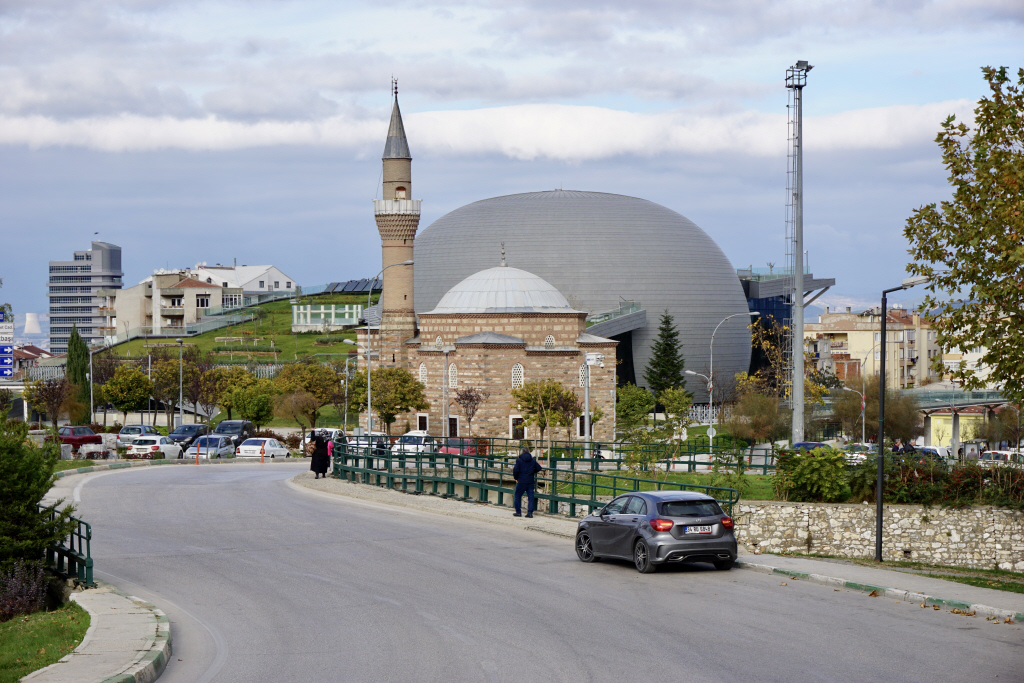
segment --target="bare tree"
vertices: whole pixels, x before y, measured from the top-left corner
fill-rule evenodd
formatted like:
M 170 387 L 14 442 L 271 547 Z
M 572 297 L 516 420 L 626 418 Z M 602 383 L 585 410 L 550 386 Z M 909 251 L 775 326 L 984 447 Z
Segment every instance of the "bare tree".
M 66 377 L 54 378 L 56 379 L 40 380 L 32 383 L 25 389 L 25 398 L 37 411 L 44 412 L 56 430 L 58 420 L 70 396 L 71 386 Z
M 456 390 L 454 401 L 460 406 L 462 413 L 466 416 L 470 437 L 472 434 L 472 421 L 479 408 L 490 396 L 490 392 L 478 390 L 474 387 Z

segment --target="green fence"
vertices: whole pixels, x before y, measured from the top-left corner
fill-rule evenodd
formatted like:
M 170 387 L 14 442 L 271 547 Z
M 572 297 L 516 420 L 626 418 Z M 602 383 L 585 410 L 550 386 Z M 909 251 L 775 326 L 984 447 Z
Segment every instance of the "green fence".
M 333 454 L 333 476 L 357 483 L 369 484 L 416 494 L 429 494 L 477 502 L 494 502 L 500 505 L 511 505 L 515 487 L 513 476 L 514 458 L 494 454 L 472 453 L 463 454 L 438 452 L 405 453 L 367 447 L 349 447 L 336 442 Z M 561 468 L 557 457 L 538 476 L 537 494 L 539 510 L 546 501 L 548 513 L 558 514 L 563 506 L 569 516 L 576 516 L 578 507 L 592 512 L 620 493 L 655 490 L 678 491 L 697 491 L 714 497 L 730 515 L 740 496 L 735 489 L 631 477 L 607 470 L 591 469 Z
M 59 542 L 48 547 L 46 551 L 46 562 L 48 567 L 64 578 L 76 578 L 80 584 L 90 588 L 96 586 L 93 576 L 93 560 L 91 556 L 91 525 L 75 517 L 71 517 L 74 526 L 66 538 Z M 59 513 L 54 509 L 39 505 L 40 512 L 48 512 L 50 521 L 55 520 Z

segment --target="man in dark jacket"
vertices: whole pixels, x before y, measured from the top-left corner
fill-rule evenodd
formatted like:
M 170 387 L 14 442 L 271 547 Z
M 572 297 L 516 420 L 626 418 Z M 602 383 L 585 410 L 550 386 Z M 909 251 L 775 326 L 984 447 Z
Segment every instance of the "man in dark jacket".
M 516 482 L 516 486 L 514 498 L 515 517 L 521 517 L 521 499 L 523 494 L 527 494 L 528 506 L 527 518 L 532 518 L 535 507 L 535 496 L 536 474 L 544 468 L 535 460 L 530 452 L 524 447 L 513 468 L 513 477 Z

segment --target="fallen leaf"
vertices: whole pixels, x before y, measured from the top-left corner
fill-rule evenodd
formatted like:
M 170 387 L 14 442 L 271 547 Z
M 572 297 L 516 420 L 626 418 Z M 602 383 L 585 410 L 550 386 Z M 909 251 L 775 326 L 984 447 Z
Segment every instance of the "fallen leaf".
M 878 591 L 877 590 L 873 590 L 867 595 L 870 597 L 878 597 L 879 595 Z
M 920 603 L 920 607 L 922 608 L 926 608 L 926 604 L 924 603 Z
M 1003 623 L 1008 624 L 1014 624 L 1014 622 L 1010 617 L 1006 617 Z
M 785 582 L 780 583 L 781 586 L 785 586 L 788 584 Z
M 937 610 L 936 611 L 940 609 L 940 606 L 938 605 L 933 605 L 933 610 Z

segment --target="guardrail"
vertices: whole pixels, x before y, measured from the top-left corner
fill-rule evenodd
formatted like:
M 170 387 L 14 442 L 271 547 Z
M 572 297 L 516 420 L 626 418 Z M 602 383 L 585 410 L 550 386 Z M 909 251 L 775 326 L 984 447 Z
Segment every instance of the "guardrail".
M 333 476 L 345 480 L 418 494 L 429 494 L 477 502 L 494 502 L 499 505 L 511 505 L 505 498 L 514 496 L 515 484 L 512 474 L 514 463 L 506 459 L 436 452 L 424 453 L 410 453 L 383 451 L 368 447 L 350 447 L 336 442 L 333 455 Z M 590 513 L 621 493 L 650 490 L 683 491 L 698 491 L 714 497 L 730 515 L 740 496 L 735 489 L 627 476 L 606 471 L 558 468 L 559 459 L 554 459 L 550 467 L 538 474 L 536 499 L 547 502 L 547 511 L 552 514 L 566 513 L 575 518 L 577 507 L 585 507 Z
M 64 578 L 76 578 L 80 584 L 90 588 L 96 586 L 93 576 L 93 560 L 91 556 L 91 542 L 92 536 L 91 525 L 75 517 L 70 517 L 75 526 L 66 538 L 46 549 L 46 563 L 48 567 Z M 43 512 L 49 511 L 49 521 L 55 521 L 59 515 L 56 509 L 40 505 L 38 511 Z

